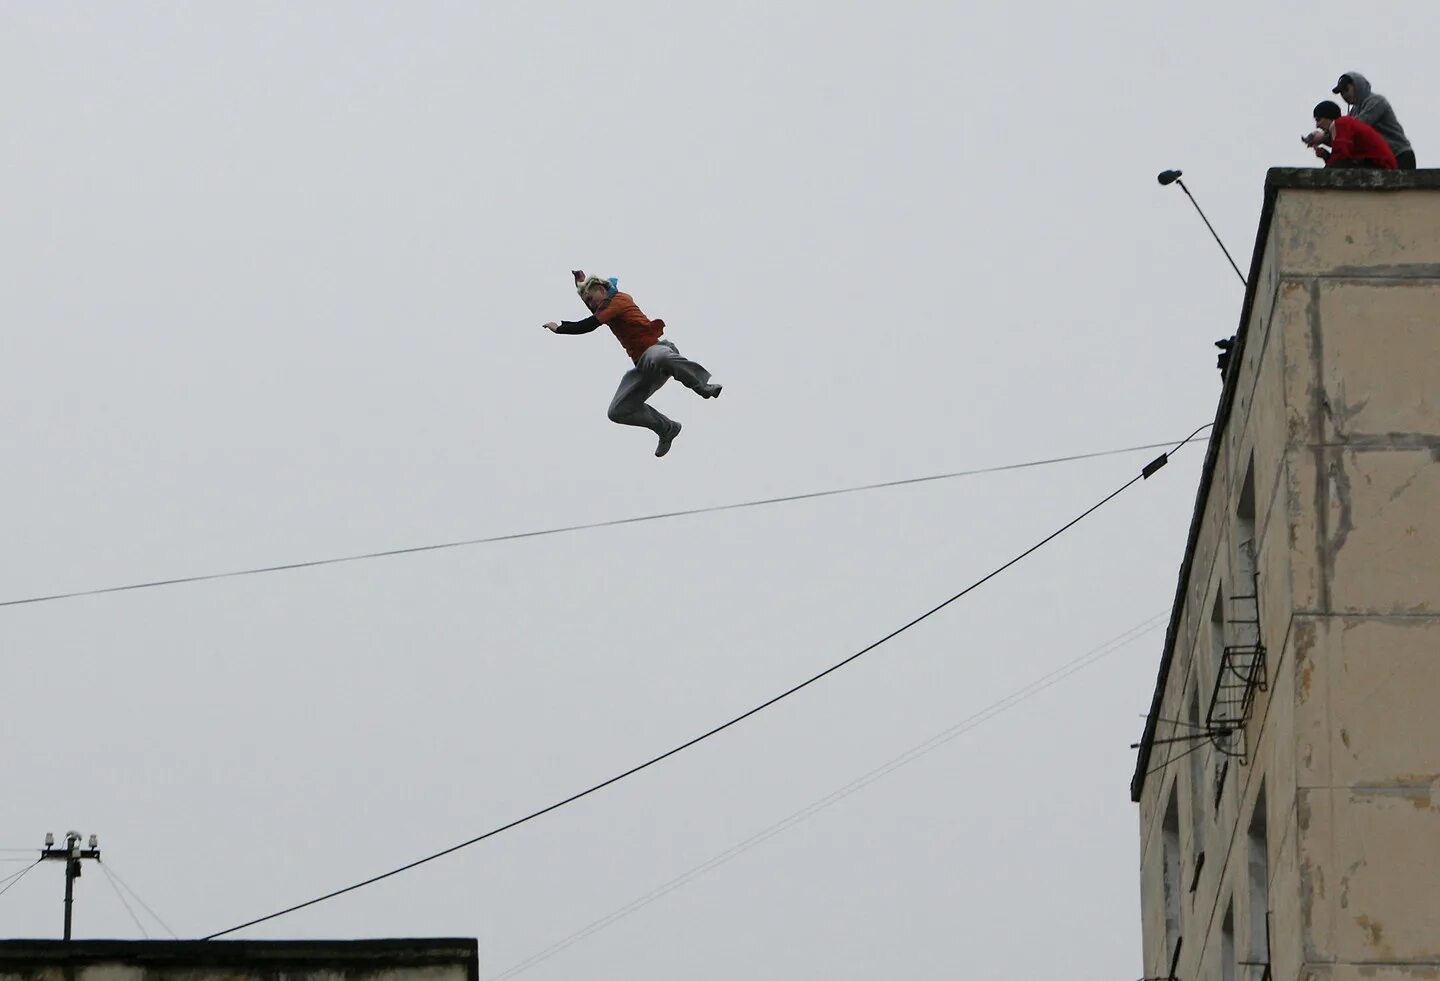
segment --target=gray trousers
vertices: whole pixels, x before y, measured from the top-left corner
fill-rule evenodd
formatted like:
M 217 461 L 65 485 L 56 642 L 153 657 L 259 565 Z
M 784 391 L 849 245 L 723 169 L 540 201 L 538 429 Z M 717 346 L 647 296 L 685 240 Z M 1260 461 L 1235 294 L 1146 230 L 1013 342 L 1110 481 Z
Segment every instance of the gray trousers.
M 607 413 L 609 419 L 616 423 L 647 428 L 662 436 L 674 427 L 671 420 L 647 404 L 647 400 L 672 377 L 693 390 L 708 383 L 711 375 L 704 367 L 682 356 L 672 342 L 663 339 L 646 349 L 633 368 L 627 371 L 622 378 Z

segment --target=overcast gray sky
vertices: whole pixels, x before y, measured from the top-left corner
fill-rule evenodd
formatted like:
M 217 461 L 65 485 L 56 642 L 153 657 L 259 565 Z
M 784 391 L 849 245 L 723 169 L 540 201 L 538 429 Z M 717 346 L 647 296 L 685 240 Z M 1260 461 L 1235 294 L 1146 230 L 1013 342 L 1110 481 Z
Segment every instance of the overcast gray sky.
M 1177 166 L 1244 268 L 1249 262 L 1266 166 L 1312 164 L 1296 139 L 1342 69 L 1361 68 L 1394 103 L 1424 166 L 1440 158 L 1439 72 L 1417 45 L 1440 34 L 1435 4 L 1262 4 L 612 3 L 7 3 L 0 7 L 0 130 L 5 148 L 0 599 L 516 532 L 1174 439 L 1212 418 L 1219 387 L 1211 341 L 1236 329 L 1240 285 L 1178 189 L 1156 186 L 1156 171 Z M 37 847 L 46 830 L 97 832 L 107 861 L 182 938 L 214 932 L 412 860 L 547 805 L 712 727 L 879 638 L 1002 563 L 1133 475 L 1149 456 L 1139 455 L 304 571 L 0 609 L 0 848 Z M 1138 977 L 1137 820 L 1126 789 L 1163 636 L 1157 631 L 526 970 L 524 978 Z M 494 977 L 1169 607 L 1203 452 L 1198 445 L 1055 544 L 890 644 L 741 726 L 575 805 L 402 876 L 241 933 L 238 937 L 478 936 L 484 978 Z M 727 387 L 716 403 L 669 385 L 655 403 L 687 426 L 667 459 L 654 460 L 650 434 L 609 424 L 603 412 L 627 360 L 609 333 L 557 338 L 539 324 L 584 313 L 568 283 L 573 267 L 613 276 Z M 59 864 L 39 867 L 0 899 L 0 935 L 56 937 L 62 920 Z M 78 883 L 78 937 L 140 935 L 97 869 Z

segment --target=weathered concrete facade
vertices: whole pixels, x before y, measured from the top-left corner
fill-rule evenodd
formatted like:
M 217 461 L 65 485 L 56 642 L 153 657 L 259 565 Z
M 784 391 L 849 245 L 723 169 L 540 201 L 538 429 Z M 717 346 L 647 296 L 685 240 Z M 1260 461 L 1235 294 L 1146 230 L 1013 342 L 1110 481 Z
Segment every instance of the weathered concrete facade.
M 478 947 L 474 939 L 424 939 L 333 941 L 64 941 L 0 940 L 0 981 L 278 981 L 478 981 Z
M 1139 803 L 1145 976 L 1190 981 L 1257 979 L 1332 981 L 1440 978 L 1440 172 L 1271 171 L 1240 329 L 1225 381 L 1132 793 Z M 1207 726 L 1218 676 L 1251 681 L 1248 719 L 1235 707 Z M 1262 644 L 1263 672 L 1246 673 Z

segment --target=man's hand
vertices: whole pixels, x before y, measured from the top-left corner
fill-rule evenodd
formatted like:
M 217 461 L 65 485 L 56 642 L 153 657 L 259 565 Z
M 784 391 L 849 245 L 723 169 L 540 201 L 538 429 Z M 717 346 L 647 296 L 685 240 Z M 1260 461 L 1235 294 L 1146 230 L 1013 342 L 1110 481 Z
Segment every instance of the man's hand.
M 572 275 L 577 285 L 583 282 L 585 278 L 583 270 L 572 270 Z
M 1323 146 L 1315 146 L 1313 152 L 1318 158 L 1327 162 L 1331 155 L 1331 151 Z
M 548 322 L 542 326 L 546 329 L 552 332 L 557 332 L 559 324 L 556 322 Z

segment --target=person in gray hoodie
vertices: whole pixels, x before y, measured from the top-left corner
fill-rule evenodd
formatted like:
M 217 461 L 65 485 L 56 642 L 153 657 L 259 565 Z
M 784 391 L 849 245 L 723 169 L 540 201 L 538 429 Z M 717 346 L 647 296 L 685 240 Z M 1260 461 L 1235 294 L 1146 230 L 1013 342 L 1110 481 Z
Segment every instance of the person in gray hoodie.
M 1412 170 L 1416 168 L 1416 158 L 1412 147 L 1388 99 L 1374 92 L 1368 79 L 1358 72 L 1351 71 L 1341 75 L 1332 93 L 1341 95 L 1349 107 L 1349 115 L 1369 125 L 1381 133 L 1395 154 L 1399 169 Z

